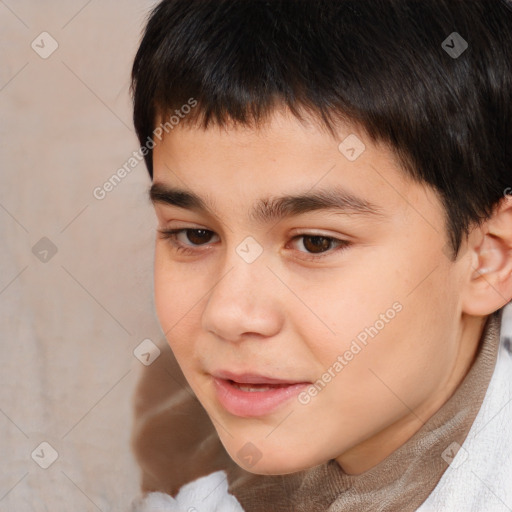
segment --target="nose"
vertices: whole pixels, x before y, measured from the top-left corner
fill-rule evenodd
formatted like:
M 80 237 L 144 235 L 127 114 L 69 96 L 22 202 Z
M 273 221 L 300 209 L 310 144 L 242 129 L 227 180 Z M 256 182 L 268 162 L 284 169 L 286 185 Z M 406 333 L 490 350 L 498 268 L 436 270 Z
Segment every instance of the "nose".
M 269 337 L 278 333 L 282 325 L 283 315 L 277 293 L 275 277 L 261 258 L 251 263 L 246 263 L 235 254 L 223 267 L 223 271 L 211 291 L 206 304 L 202 313 L 202 327 L 206 330 L 227 341 L 238 342 L 250 335 L 264 337 Z

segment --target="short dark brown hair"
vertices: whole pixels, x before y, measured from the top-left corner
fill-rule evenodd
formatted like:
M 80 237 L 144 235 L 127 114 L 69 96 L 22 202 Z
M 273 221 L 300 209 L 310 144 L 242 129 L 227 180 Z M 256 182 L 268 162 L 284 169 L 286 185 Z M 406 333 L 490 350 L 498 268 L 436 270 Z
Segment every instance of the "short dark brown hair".
M 333 133 L 336 118 L 360 125 L 372 140 L 384 142 L 395 152 L 406 171 L 417 180 L 436 189 L 446 210 L 448 236 L 455 257 L 468 227 L 489 217 L 512 183 L 512 7 L 506 0 L 163 0 L 151 11 L 132 69 L 132 92 L 134 104 L 134 124 L 141 145 L 151 136 L 158 118 L 165 118 L 194 98 L 198 105 L 179 122 L 224 125 L 231 122 L 253 125 L 265 121 L 278 105 L 287 107 L 300 119 L 303 112 L 312 115 Z M 154 173 L 151 148 L 144 157 L 151 179 Z

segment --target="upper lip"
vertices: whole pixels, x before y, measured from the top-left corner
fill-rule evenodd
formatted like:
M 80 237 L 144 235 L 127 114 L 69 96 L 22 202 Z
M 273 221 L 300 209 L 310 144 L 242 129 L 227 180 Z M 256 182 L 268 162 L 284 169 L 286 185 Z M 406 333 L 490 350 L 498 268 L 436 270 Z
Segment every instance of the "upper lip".
M 253 384 L 287 384 L 304 383 L 305 381 L 289 379 L 279 379 L 265 376 L 260 374 L 247 372 L 239 374 L 225 370 L 219 370 L 211 373 L 212 376 L 218 378 L 226 380 L 231 380 L 238 383 Z

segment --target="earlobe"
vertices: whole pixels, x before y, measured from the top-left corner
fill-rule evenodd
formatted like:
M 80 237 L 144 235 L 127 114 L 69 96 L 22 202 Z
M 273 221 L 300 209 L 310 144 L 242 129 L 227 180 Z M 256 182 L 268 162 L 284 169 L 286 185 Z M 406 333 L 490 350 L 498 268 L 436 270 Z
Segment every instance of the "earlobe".
M 473 260 L 467 285 L 463 299 L 463 311 L 470 315 L 481 316 L 486 316 L 501 308 L 512 299 L 512 197 L 508 196 L 500 202 L 493 215 L 476 229 L 480 233 L 479 243 L 470 248 L 472 252 Z

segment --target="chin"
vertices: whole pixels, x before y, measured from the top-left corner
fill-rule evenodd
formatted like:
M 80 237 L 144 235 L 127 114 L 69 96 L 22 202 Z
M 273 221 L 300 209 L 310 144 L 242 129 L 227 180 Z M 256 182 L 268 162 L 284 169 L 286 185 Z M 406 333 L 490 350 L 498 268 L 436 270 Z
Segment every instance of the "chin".
M 233 458 L 234 462 L 238 464 L 241 468 L 250 473 L 257 475 L 283 475 L 298 472 L 309 468 L 310 466 L 305 467 L 301 466 L 296 466 L 288 464 L 274 464 L 272 463 L 268 464 L 259 463 L 252 467 L 248 467 L 243 465 L 239 459 Z
M 238 448 L 234 449 L 226 449 L 229 455 L 235 463 L 247 472 L 258 475 L 283 475 L 297 472 L 312 468 L 320 462 L 299 460 L 295 460 L 291 454 L 288 458 L 286 453 L 281 452 L 276 456 L 271 455 L 265 456 L 264 450 L 258 451 L 253 447 L 252 443 L 247 443 L 242 449 Z M 254 462 L 249 459 L 252 454 L 254 457 Z M 244 449 L 250 445 L 251 449 Z

